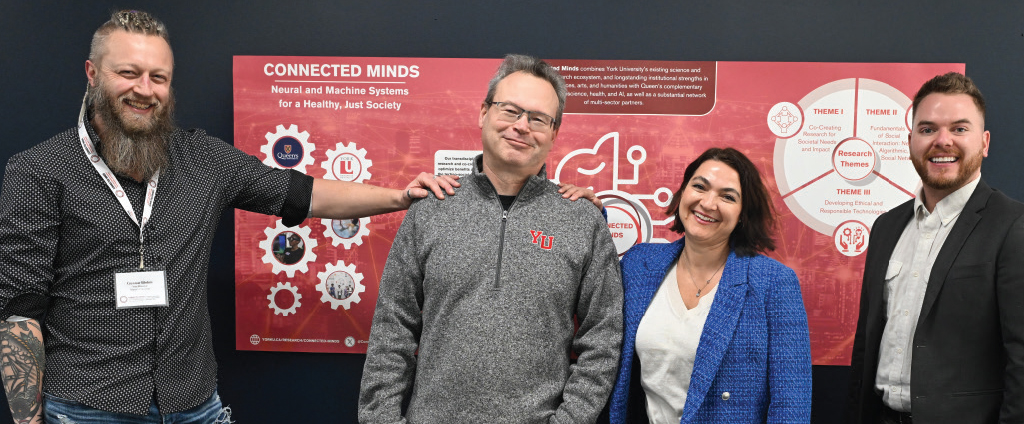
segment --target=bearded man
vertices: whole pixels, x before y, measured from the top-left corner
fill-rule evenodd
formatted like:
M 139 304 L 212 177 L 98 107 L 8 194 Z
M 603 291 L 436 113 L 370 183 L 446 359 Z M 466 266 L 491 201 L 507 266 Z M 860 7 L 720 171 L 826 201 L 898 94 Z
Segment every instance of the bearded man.
M 933 78 L 922 86 L 913 100 L 913 125 L 908 140 L 909 156 L 922 181 L 921 191 L 909 201 L 878 217 L 873 226 L 866 258 L 859 319 L 853 346 L 849 414 L 851 423 L 950 423 L 967 424 L 1024 422 L 1024 260 L 1024 205 L 989 187 L 981 177 L 981 162 L 989 154 L 990 134 L 985 128 L 985 102 L 977 86 L 965 75 L 950 73 Z
M 5 253 L 0 266 L 0 370 L 15 422 L 86 422 L 161 422 L 166 418 L 181 422 L 228 422 L 230 409 L 223 407 L 216 393 L 216 372 L 205 286 L 212 240 L 223 209 L 235 208 L 282 217 L 286 225 L 297 225 L 309 216 L 346 219 L 404 209 L 431 190 L 438 197 L 453 193 L 453 179 L 422 174 L 402 191 L 339 181 L 316 180 L 293 170 L 275 169 L 200 130 L 182 130 L 173 125 L 173 59 L 165 25 L 143 11 L 119 11 L 95 32 L 85 69 L 89 87 L 76 127 L 12 157 L 7 164 L 0 201 L 0 236 L 4 241 Z

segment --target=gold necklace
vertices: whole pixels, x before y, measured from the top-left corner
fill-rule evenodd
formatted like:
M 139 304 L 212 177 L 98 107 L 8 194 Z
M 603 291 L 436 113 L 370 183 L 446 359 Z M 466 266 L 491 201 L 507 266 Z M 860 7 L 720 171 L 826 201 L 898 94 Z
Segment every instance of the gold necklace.
M 727 258 L 717 270 L 707 279 L 702 287 L 697 287 L 696 283 L 691 270 L 692 266 L 687 253 L 684 248 L 683 253 L 682 253 L 687 266 L 687 273 L 692 283 L 697 290 L 696 297 L 700 297 L 703 289 L 706 288 L 718 273 L 720 271 L 724 268 L 725 263 L 727 262 Z

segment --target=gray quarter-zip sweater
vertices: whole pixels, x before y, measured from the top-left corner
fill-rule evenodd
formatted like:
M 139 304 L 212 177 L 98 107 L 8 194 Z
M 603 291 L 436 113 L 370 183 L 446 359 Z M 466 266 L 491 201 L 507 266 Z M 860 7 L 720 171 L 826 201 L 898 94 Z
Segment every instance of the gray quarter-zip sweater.
M 508 211 L 504 211 L 488 177 L 480 171 L 482 163 L 478 155 L 474 173 L 463 177 L 455 195 L 440 201 L 432 197 L 415 203 L 409 210 L 397 234 L 382 277 L 359 397 L 359 422 L 371 423 L 593 423 L 608 399 L 615 378 L 622 334 L 622 286 L 617 254 L 605 222 L 598 209 L 588 202 L 563 199 L 544 171 L 529 179 Z M 579 356 L 573 361 L 570 350 Z

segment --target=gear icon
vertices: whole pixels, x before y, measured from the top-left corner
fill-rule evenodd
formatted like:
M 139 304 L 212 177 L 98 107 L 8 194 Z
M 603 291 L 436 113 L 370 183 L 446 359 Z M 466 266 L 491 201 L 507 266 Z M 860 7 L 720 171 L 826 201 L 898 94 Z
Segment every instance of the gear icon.
M 267 144 L 261 146 L 259 150 L 267 156 L 262 162 L 269 166 L 284 169 L 294 169 L 300 172 L 306 173 L 306 166 L 314 163 L 311 152 L 316 149 L 314 144 L 308 142 L 309 135 L 307 131 L 298 132 L 297 125 L 292 124 L 287 128 L 282 125 L 277 125 L 275 133 L 266 133 Z
M 346 146 L 342 141 L 335 145 L 335 150 L 327 150 L 327 160 L 321 163 L 321 167 L 327 171 L 324 179 L 330 179 L 360 183 L 369 179 L 371 175 L 368 169 L 372 165 L 372 161 L 366 158 L 366 149 L 358 149 L 353 141 Z
M 296 310 L 301 304 L 299 300 L 303 297 L 298 292 L 298 287 L 292 286 L 290 282 L 282 283 L 278 282 L 276 286 L 271 287 L 270 294 L 266 297 L 269 301 L 269 308 L 274 310 L 275 315 L 280 315 L 287 316 L 296 313 Z M 276 294 L 282 290 L 286 290 L 292 292 L 293 298 L 293 302 L 291 308 L 280 308 L 276 303 Z
M 294 277 L 296 271 L 308 272 L 308 262 L 316 260 L 317 255 L 312 251 L 319 243 L 311 237 L 311 228 L 300 226 L 292 228 L 284 226 L 279 218 L 274 227 L 263 230 L 267 239 L 259 242 L 259 246 L 265 253 L 261 261 L 272 265 L 274 274 L 284 272 L 290 277 Z
M 323 235 L 331 239 L 332 245 L 336 247 L 340 244 L 344 244 L 345 249 L 351 249 L 353 244 L 357 245 L 361 245 L 364 237 L 369 235 L 368 225 L 370 222 L 370 217 L 366 217 L 358 219 L 335 220 L 327 219 L 320 220 L 326 227 Z
M 340 260 L 333 264 L 326 264 L 325 271 L 317 274 L 321 282 L 314 288 L 322 292 L 321 302 L 331 304 L 332 309 L 336 309 L 342 305 L 346 310 L 350 309 L 352 303 L 358 303 L 361 299 L 359 294 L 365 291 L 365 287 L 360 283 L 364 276 L 356 271 L 354 265 L 347 265 Z

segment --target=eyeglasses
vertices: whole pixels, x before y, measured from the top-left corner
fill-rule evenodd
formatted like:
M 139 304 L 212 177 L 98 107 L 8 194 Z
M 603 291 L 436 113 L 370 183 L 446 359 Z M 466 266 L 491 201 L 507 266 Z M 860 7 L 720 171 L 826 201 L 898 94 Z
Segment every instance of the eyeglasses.
M 510 123 L 518 122 L 521 117 L 526 113 L 528 125 L 532 131 L 542 131 L 554 127 L 556 120 L 551 116 L 541 112 L 526 110 L 510 102 L 496 102 L 492 101 L 487 103 L 490 106 L 497 106 L 499 112 L 497 116 L 499 120 Z

